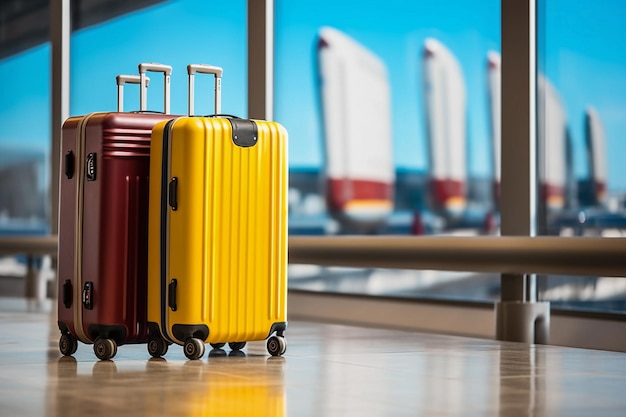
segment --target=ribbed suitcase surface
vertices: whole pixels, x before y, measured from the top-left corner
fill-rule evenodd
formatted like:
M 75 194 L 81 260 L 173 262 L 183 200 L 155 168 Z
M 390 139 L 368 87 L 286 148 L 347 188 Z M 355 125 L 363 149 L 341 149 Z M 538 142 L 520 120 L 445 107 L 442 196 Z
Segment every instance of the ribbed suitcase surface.
M 118 91 L 118 112 L 97 112 L 69 118 L 63 123 L 61 143 L 58 269 L 58 325 L 60 332 L 59 349 L 63 355 L 73 355 L 80 341 L 94 344 L 94 352 L 99 359 L 110 359 L 117 353 L 117 345 L 129 343 L 142 343 L 148 341 L 147 308 L 147 269 L 148 203 L 151 131 L 156 123 L 173 118 L 169 114 L 169 92 L 170 66 L 154 63 L 143 63 L 139 65 L 139 75 L 117 75 L 116 80 Z M 164 113 L 145 112 L 145 99 L 149 80 L 146 76 L 146 71 L 155 71 L 164 73 Z M 140 84 L 140 112 L 123 112 L 123 90 L 126 83 Z
M 149 246 L 149 277 L 148 320 L 159 327 L 166 339 L 182 344 L 192 335 L 209 343 L 223 343 L 262 340 L 278 329 L 282 332 L 286 326 L 287 260 L 287 134 L 283 127 L 273 122 L 207 117 L 186 117 L 159 124 L 153 131 L 151 165 Z M 256 126 L 256 136 L 246 130 L 252 125 Z
M 86 344 L 102 338 L 112 339 L 117 344 L 146 342 L 148 337 L 146 288 L 147 282 L 147 230 L 149 157 L 151 128 L 156 123 L 172 116 L 151 114 L 107 113 L 95 113 L 82 117 L 70 118 L 64 125 L 62 139 L 62 158 L 60 190 L 59 257 L 58 273 L 59 277 L 58 322 L 63 335 L 67 333 Z

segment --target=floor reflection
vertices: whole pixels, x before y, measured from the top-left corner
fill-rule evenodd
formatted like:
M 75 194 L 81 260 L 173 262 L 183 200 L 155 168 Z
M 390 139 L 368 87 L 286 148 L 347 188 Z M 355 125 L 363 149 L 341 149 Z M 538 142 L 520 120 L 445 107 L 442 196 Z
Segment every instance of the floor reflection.
M 547 411 L 546 396 L 545 351 L 534 345 L 529 346 L 523 345 L 500 350 L 499 360 L 499 416 L 511 416 L 513 411 L 518 416 L 531 417 L 548 415 Z
M 273 357 L 249 356 L 242 352 L 229 352 L 214 348 L 207 359 L 192 361 L 169 361 L 162 358 L 146 360 L 144 367 L 140 367 L 119 361 L 78 362 L 74 357 L 62 357 L 49 363 L 49 375 L 47 417 L 63 417 L 75 415 L 97 415 L 99 410 L 106 409 L 108 413 L 156 415 L 195 416 L 200 415 L 223 416 L 280 416 L 286 414 L 284 374 L 285 357 Z

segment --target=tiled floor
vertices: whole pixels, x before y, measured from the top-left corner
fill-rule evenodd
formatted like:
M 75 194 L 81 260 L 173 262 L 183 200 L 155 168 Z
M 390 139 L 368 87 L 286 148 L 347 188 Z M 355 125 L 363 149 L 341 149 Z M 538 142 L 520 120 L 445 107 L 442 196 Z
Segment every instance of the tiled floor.
M 57 349 L 58 334 L 53 313 L 27 311 L 24 300 L 4 298 L 0 303 L 0 416 L 167 416 L 391 416 L 626 416 L 626 354 L 546 346 L 535 346 L 456 337 L 293 321 L 286 334 L 289 346 L 284 358 L 267 357 L 263 344 L 251 344 L 241 358 L 215 351 L 198 361 L 187 361 L 179 346 L 172 346 L 165 360 L 150 359 L 144 345 L 122 345 L 113 361 L 97 361 L 90 346 L 80 344 L 75 357 L 61 357 Z

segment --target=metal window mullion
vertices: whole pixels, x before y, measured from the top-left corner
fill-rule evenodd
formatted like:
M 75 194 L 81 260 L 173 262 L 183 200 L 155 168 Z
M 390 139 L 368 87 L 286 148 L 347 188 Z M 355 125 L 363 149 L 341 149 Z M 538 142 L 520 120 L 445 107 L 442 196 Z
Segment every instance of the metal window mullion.
M 49 162 L 49 208 L 47 212 L 49 216 L 48 221 L 51 235 L 55 237 L 58 233 L 60 157 L 62 124 L 69 115 L 69 80 L 71 17 L 71 0 L 52 0 L 49 2 L 50 14 L 49 25 L 50 29 L 51 57 L 50 65 L 51 83 L 51 119 L 50 130 L 51 134 Z M 34 274 L 30 262 L 27 274 L 26 297 L 33 298 L 32 288 L 41 287 L 34 282 L 41 279 L 41 275 Z M 52 267 L 56 270 L 56 256 L 52 256 Z
M 536 43 L 537 21 L 537 0 L 501 0 L 502 73 L 501 153 L 501 236 L 536 236 L 537 214 L 537 160 L 536 101 L 537 47 Z M 549 332 L 549 303 L 537 302 L 537 275 L 517 274 L 501 274 L 501 301 L 496 306 L 496 335 L 497 339 L 534 343 L 546 343 Z
M 63 122 L 69 117 L 70 47 L 70 31 L 71 5 L 69 0 L 50 0 L 50 29 L 51 51 L 51 135 L 50 170 L 50 228 L 53 235 L 58 234 L 58 209 L 61 130 Z
M 248 42 L 247 49 L 248 65 L 248 118 L 268 120 L 273 120 L 273 113 L 274 33 L 274 0 L 248 0 L 247 18 Z
M 506 236 L 536 236 L 537 198 L 536 119 L 536 0 L 510 1 L 501 1 L 502 65 L 502 128 L 501 166 L 502 172 L 501 187 L 501 235 Z M 531 284 L 535 277 L 502 277 L 502 300 L 533 301 L 536 295 L 536 285 Z

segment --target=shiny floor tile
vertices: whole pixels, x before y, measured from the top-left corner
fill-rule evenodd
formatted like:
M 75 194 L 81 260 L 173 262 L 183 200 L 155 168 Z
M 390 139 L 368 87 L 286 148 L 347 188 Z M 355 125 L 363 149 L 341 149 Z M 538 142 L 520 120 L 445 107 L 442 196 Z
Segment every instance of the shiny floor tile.
M 53 313 L 30 311 L 21 299 L 0 299 L 0 416 L 125 416 L 326 416 L 626 416 L 626 354 L 548 346 L 536 346 L 439 335 L 296 321 L 291 321 L 287 332 L 288 348 L 285 357 L 275 358 L 268 356 L 262 343 L 251 343 L 240 355 L 226 350 L 211 350 L 199 361 L 187 361 L 180 346 L 173 345 L 164 359 L 149 359 L 145 345 L 124 345 L 112 361 L 97 361 L 90 345 L 81 344 L 74 357 L 61 357 L 57 346 L 59 334 Z

